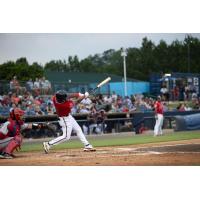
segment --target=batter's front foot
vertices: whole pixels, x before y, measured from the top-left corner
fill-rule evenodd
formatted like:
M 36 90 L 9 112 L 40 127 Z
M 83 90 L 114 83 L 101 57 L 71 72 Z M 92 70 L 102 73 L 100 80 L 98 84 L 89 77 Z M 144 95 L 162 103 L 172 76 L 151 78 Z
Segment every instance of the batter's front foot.
M 83 151 L 86 152 L 92 152 L 97 150 L 91 145 L 89 144 L 87 145 L 86 145 Z

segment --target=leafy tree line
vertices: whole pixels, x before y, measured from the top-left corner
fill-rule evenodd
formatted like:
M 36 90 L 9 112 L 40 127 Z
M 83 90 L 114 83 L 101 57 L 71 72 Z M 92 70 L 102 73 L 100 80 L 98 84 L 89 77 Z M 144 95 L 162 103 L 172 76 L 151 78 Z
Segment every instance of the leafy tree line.
M 31 65 L 30 66 L 26 58 L 20 58 L 15 61 L 17 62 L 9 61 L 0 65 L 0 80 L 10 80 L 16 75 L 18 80 L 25 81 L 26 81 L 30 78 L 34 79 L 38 77 L 42 77 L 44 73 L 44 70 L 41 65 L 40 65 L 36 62 L 35 62 Z
M 133 78 L 141 80 L 149 80 L 149 75 L 153 72 L 167 73 L 176 72 L 185 72 L 200 73 L 200 40 L 196 38 L 189 35 L 182 41 L 175 40 L 171 44 L 167 44 L 163 39 L 156 45 L 150 40 L 145 37 L 142 41 L 142 44 L 140 48 L 133 48 L 131 47 L 127 49 L 126 66 L 127 64 L 127 75 L 129 78 Z M 91 55 L 84 59 L 80 60 L 77 55 L 68 57 L 68 60 L 53 60 L 45 64 L 44 67 L 40 65 L 36 62 L 31 65 L 30 66 L 25 58 L 21 58 L 14 62 L 10 61 L 0 65 L 0 80 L 9 80 L 14 76 L 12 75 L 17 75 L 19 79 L 23 80 L 27 80 L 29 78 L 42 77 L 45 71 L 77 72 L 89 72 L 108 73 L 123 76 L 123 60 L 121 54 L 121 50 L 109 49 L 100 54 Z

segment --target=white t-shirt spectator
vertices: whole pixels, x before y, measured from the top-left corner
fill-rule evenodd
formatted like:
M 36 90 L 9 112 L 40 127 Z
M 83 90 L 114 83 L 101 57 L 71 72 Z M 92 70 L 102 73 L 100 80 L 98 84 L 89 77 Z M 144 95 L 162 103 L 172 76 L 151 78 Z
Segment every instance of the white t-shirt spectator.
M 84 98 L 80 103 L 84 105 L 88 105 L 92 104 L 92 101 L 88 98 Z
M 114 91 L 113 94 L 111 96 L 113 101 L 116 101 L 117 99 L 117 95 Z
M 163 95 L 164 94 L 168 93 L 168 89 L 164 87 L 163 88 L 162 87 L 160 91 Z
M 40 87 L 40 83 L 37 78 L 34 83 L 34 87 L 35 89 L 39 89 Z
M 105 96 L 104 98 L 104 102 L 110 104 L 112 103 L 112 97 L 108 96 Z

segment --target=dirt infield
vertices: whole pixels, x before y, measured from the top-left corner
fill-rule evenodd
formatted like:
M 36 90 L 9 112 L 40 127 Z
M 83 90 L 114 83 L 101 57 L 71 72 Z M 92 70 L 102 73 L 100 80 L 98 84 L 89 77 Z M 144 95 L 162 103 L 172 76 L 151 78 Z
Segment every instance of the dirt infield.
M 194 140 L 189 140 L 169 142 L 155 143 L 139 145 L 120 146 L 110 147 L 99 147 L 96 152 L 83 152 L 82 149 L 53 150 L 48 154 L 44 154 L 44 152 L 20 152 L 16 153 L 16 158 L 11 160 L 5 159 L 0 159 L 0 166 L 66 166 L 176 166 L 178 165 L 183 166 L 196 165 L 200 165 L 200 139 L 192 139 Z

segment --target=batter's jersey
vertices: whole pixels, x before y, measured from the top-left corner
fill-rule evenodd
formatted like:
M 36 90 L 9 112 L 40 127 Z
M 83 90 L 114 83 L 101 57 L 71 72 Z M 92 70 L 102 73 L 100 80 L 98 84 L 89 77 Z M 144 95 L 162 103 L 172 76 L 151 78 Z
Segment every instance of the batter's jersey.
M 156 115 L 157 114 L 163 114 L 163 112 L 164 112 L 162 103 L 158 101 L 156 101 L 154 105 Z
M 75 98 L 79 97 L 79 93 L 73 93 L 75 94 L 71 94 L 70 97 L 68 94 L 68 99 L 66 101 L 62 103 L 58 103 L 56 100 L 56 96 L 53 96 L 52 100 L 56 110 L 57 114 L 59 117 L 63 117 L 68 116 L 71 112 L 71 110 L 74 105 L 73 101 L 69 99 L 75 97 L 77 97 Z

